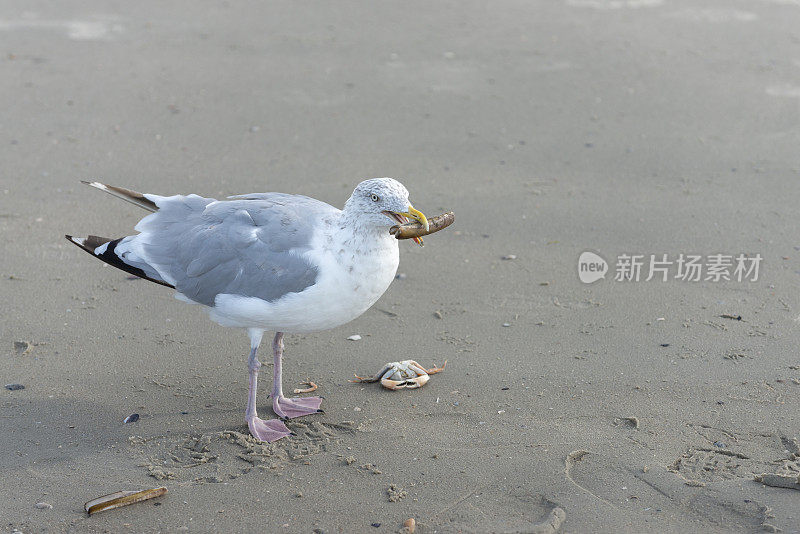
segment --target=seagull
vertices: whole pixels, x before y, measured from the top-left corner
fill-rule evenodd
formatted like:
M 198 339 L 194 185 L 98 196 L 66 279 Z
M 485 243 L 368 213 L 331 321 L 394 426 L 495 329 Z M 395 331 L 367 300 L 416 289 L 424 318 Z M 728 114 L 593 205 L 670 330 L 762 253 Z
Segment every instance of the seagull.
M 284 420 L 321 412 L 321 397 L 285 397 L 282 390 L 283 333 L 306 333 L 335 328 L 360 316 L 378 300 L 394 279 L 399 262 L 399 241 L 389 233 L 391 225 L 417 220 L 428 231 L 428 218 L 410 204 L 408 189 L 392 178 L 374 178 L 359 183 L 341 210 L 308 196 L 279 193 L 259 193 L 233 196 L 223 201 L 191 194 L 168 196 L 141 193 L 96 182 L 83 182 L 152 212 L 134 226 L 138 234 L 116 239 L 93 236 L 82 238 L 65 235 L 68 240 L 106 263 L 134 275 L 175 289 L 177 299 L 206 307 L 211 319 L 222 326 L 244 328 L 250 338 L 248 399 L 245 417 L 251 433 L 258 440 L 271 442 L 291 434 Z M 265 331 L 274 331 L 272 407 L 278 419 L 259 419 L 256 408 L 257 380 L 261 364 L 256 353 Z

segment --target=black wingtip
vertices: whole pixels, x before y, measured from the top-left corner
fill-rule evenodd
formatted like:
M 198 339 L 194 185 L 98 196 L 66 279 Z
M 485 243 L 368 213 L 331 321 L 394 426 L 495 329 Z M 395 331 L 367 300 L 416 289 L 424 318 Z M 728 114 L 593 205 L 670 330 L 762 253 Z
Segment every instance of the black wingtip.
M 65 239 L 74 244 L 83 248 L 84 248 L 84 244 L 81 239 L 68 234 L 65 234 Z
M 155 279 L 150 277 L 142 270 L 126 263 L 114 253 L 115 246 L 122 240 L 122 238 L 114 240 L 107 238 L 91 235 L 86 238 L 75 238 L 69 235 L 64 235 L 68 240 L 104 262 L 130 274 L 174 289 L 174 286 L 162 280 Z M 96 251 L 98 247 L 107 243 L 108 245 L 104 252 L 98 254 Z

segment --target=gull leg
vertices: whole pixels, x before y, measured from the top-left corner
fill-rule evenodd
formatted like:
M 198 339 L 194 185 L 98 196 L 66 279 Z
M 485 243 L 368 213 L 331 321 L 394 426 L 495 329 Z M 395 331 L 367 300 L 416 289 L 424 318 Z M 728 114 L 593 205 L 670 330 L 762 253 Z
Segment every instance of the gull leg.
M 258 418 L 256 407 L 257 385 L 257 380 L 258 374 L 261 364 L 256 355 L 257 348 L 260 343 L 263 331 L 252 329 L 248 329 L 251 339 L 251 350 L 249 358 L 249 382 L 248 401 L 246 413 L 246 418 L 251 434 L 256 438 L 263 441 L 271 442 L 292 434 L 283 422 L 277 419 L 265 420 Z
M 289 419 L 311 414 L 323 412 L 319 409 L 322 399 L 319 397 L 298 397 L 288 398 L 284 397 L 282 389 L 282 358 L 284 346 L 283 341 L 283 332 L 277 332 L 273 341 L 274 365 L 273 390 L 272 389 L 273 406 L 273 410 L 280 418 Z

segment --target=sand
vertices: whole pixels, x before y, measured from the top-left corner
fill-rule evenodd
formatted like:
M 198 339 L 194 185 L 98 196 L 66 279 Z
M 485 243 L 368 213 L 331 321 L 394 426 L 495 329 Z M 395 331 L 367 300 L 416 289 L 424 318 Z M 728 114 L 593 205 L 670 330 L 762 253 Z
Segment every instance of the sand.
M 797 487 L 800 378 L 800 242 L 797 219 L 800 194 L 800 4 L 788 1 L 559 0 L 532 2 L 268 2 L 91 2 L 0 4 L 0 91 L 4 96 L 0 124 L 0 231 L 4 242 L 0 268 L 0 384 L 22 384 L 25 389 L 0 389 L 0 528 L 4 532 L 396 532 L 412 517 L 418 532 L 799 532 Z M 327 413 L 291 423 L 298 436 L 265 446 L 249 439 L 243 417 L 247 386 L 246 335 L 211 324 L 202 309 L 177 302 L 171 291 L 102 265 L 65 241 L 62 234 L 127 236 L 143 211 L 78 183 L 87 178 L 156 194 L 195 193 L 216 197 L 258 191 L 300 192 L 340 206 L 361 178 L 397 177 L 410 189 L 414 205 L 429 215 L 455 210 L 456 223 L 419 246 L 401 243 L 401 279 L 360 319 L 330 332 L 288 336 L 284 377 L 288 389 L 316 381 Z M 620 254 L 759 254 L 764 258 L 757 281 L 614 281 L 614 262 Z M 373 374 L 387 361 L 409 359 L 448 366 L 419 390 L 390 392 L 375 384 L 348 383 L 354 373 Z M 165 497 L 87 517 L 82 504 L 104 493 L 164 485 Z M 612 263 L 605 279 L 587 286 L 578 280 L 577 257 L 589 249 Z M 270 413 L 265 389 L 261 389 L 260 410 Z

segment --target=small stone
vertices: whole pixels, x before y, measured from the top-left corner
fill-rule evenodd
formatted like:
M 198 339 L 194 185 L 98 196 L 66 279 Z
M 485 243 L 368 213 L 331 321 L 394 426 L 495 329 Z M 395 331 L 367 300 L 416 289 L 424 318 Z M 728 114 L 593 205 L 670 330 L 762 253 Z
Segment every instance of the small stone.
M 45 502 L 39 502 L 34 505 L 36 509 L 51 509 L 53 508 L 52 504 Z
M 11 383 L 13 384 L 6 384 L 4 387 L 8 390 L 13 391 L 25 389 L 25 386 L 21 384 Z
M 360 407 L 354 407 L 354 411 L 359 412 L 363 411 L 362 410 L 362 408 Z
M 133 413 L 125 418 L 123 422 L 127 424 L 128 423 L 133 423 L 139 420 L 140 417 L 138 413 Z
M 407 274 L 403 273 L 398 273 L 395 277 L 395 279 L 400 280 L 404 280 L 407 278 Z
M 505 322 L 507 323 L 503 323 L 502 326 L 505 327 L 510 327 L 511 325 L 512 324 Z
M 720 441 L 716 441 L 712 444 L 716 447 L 721 448 L 726 448 L 726 444 L 724 442 Z
M 442 313 L 439 311 L 435 311 L 433 314 L 434 317 L 438 319 L 442 319 L 443 317 Z
M 516 260 L 517 258 L 517 256 L 513 254 L 509 254 L 509 255 L 502 256 L 501 260 Z
M 360 335 L 356 334 L 348 337 L 347 340 L 356 341 L 361 340 L 362 338 Z
M 371 526 L 375 528 L 379 528 L 381 525 L 381 523 L 376 522 L 372 522 L 374 523 L 371 523 Z
M 303 497 L 303 493 L 301 492 L 297 492 L 295 495 L 296 498 L 301 498 Z

